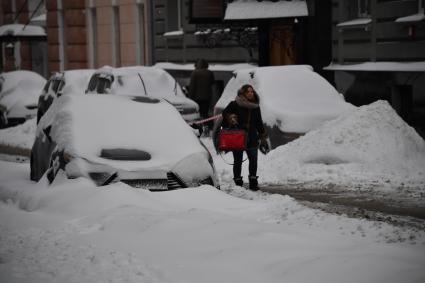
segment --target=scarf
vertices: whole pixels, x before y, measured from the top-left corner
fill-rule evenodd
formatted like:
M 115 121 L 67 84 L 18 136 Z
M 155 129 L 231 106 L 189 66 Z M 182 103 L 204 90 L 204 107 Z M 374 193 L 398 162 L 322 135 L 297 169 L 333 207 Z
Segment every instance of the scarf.
M 259 107 L 259 100 L 257 96 L 256 99 L 257 97 L 257 102 L 253 102 L 248 100 L 245 96 L 241 95 L 237 95 L 235 99 L 235 100 L 239 107 L 250 109 L 254 109 Z

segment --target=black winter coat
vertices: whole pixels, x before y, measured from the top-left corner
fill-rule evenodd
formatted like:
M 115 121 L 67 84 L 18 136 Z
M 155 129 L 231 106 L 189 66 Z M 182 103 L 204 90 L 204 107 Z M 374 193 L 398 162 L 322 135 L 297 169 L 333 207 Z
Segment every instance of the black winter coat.
M 238 127 L 243 129 L 247 131 L 248 135 L 247 146 L 249 148 L 257 147 L 259 138 L 266 136 L 266 132 L 263 123 L 260 107 L 252 108 L 254 109 L 244 107 L 239 105 L 236 101 L 231 101 L 228 105 L 222 112 L 223 119 L 222 126 L 224 128 L 229 128 L 230 126 L 228 123 L 228 118 L 230 114 L 236 114 L 238 118 Z

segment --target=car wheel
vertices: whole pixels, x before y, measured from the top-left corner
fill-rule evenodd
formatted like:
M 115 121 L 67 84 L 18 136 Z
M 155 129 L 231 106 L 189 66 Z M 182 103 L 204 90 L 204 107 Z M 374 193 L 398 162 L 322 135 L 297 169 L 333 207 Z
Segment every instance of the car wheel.
M 51 158 L 49 167 L 47 171 L 47 178 L 50 184 L 51 183 L 52 183 L 61 167 L 60 161 L 59 154 L 55 153 L 53 155 L 52 153 L 52 158 Z
M 37 181 L 35 175 L 36 175 L 35 172 L 35 166 L 34 162 L 33 153 L 31 153 L 30 160 L 30 179 L 33 181 Z

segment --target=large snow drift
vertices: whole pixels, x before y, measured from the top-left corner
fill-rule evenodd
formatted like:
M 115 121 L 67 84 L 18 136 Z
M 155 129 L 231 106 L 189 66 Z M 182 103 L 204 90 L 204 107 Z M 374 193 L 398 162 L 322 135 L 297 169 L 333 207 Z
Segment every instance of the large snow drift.
M 419 187 L 425 188 L 425 142 L 415 131 L 402 120 L 386 101 L 378 101 L 331 121 L 327 122 L 323 126 L 288 144 L 277 148 L 268 155 L 261 164 L 261 174 L 270 183 L 280 183 L 310 181 L 322 181 L 326 183 L 337 183 L 366 182 L 370 184 L 376 182 L 383 184 L 390 183 L 397 186 L 401 184 L 415 184 Z

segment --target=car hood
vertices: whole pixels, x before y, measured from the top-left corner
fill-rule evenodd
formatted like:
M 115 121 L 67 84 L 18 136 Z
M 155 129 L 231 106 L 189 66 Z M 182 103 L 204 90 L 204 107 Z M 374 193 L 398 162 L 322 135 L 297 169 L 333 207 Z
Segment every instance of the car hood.
M 84 158 L 94 163 L 104 164 L 124 170 L 169 170 L 188 155 L 205 151 L 197 138 L 193 133 L 192 129 L 182 118 L 175 108 L 168 103 L 158 100 L 150 100 L 135 102 L 126 97 L 110 95 L 73 95 L 71 96 L 63 96 L 56 100 L 50 109 L 40 121 L 37 133 L 51 125 L 51 137 L 57 143 L 59 148 L 74 156 Z M 102 151 L 114 149 L 133 150 L 151 155 L 148 160 L 120 160 L 102 157 Z

